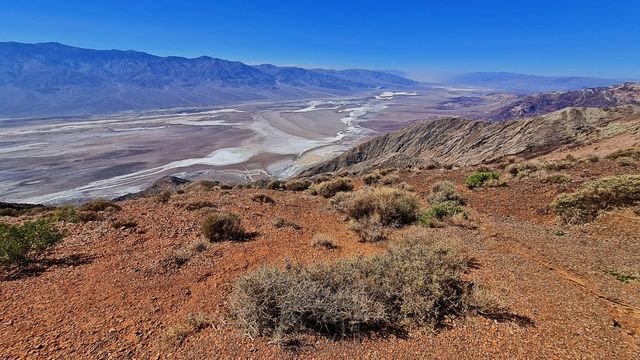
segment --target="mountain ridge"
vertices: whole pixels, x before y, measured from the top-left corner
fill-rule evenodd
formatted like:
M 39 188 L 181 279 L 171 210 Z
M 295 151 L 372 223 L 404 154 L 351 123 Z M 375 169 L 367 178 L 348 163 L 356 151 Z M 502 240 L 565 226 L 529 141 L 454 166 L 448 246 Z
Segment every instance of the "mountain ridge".
M 128 110 L 144 110 L 170 107 L 215 105 L 239 101 L 273 99 L 290 99 L 347 94 L 387 87 L 400 88 L 415 85 L 415 81 L 384 72 L 368 70 L 334 70 L 281 67 L 267 64 L 253 66 L 237 61 L 231 61 L 207 56 L 192 58 L 173 56 L 164 57 L 132 50 L 102 50 L 86 49 L 55 43 L 29 44 L 3 41 L 0 45 L 0 116 L 12 117 L 84 115 L 106 113 Z

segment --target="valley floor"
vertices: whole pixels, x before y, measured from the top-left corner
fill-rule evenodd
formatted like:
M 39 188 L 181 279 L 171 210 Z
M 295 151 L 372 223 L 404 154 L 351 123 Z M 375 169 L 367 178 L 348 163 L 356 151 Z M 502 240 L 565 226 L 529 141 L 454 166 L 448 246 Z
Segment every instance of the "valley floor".
M 640 274 L 640 218 L 630 210 L 610 212 L 589 225 L 560 226 L 547 207 L 558 193 L 574 190 L 580 182 L 612 174 L 639 172 L 638 166 L 622 167 L 607 159 L 596 163 L 579 163 L 564 172 L 575 180 L 566 184 L 543 184 L 534 177 L 509 179 L 506 187 L 469 190 L 461 185 L 471 169 L 398 171 L 401 180 L 413 186 L 423 200 L 434 182 L 445 179 L 454 181 L 467 200 L 471 225 L 428 229 L 431 237 L 457 240 L 470 249 L 475 264 L 467 276 L 475 283 L 489 288 L 508 303 L 509 312 L 499 317 L 472 316 L 464 319 L 453 319 L 433 334 L 411 333 L 404 337 L 394 335 L 348 340 L 334 340 L 307 335 L 283 346 L 245 336 L 228 318 L 226 303 L 234 278 L 268 264 L 280 267 L 286 262 L 326 262 L 353 255 L 379 253 L 413 228 L 398 229 L 387 242 L 360 243 L 340 213 L 332 210 L 327 199 L 289 191 L 245 189 L 197 191 L 174 194 L 166 205 L 151 197 L 122 202 L 123 209 L 112 216 L 119 220 L 136 220 L 137 229 L 116 229 L 107 221 L 63 225 L 68 235 L 44 261 L 27 273 L 0 281 L 0 352 L 3 358 L 178 358 L 190 359 L 215 358 L 407 358 L 523 358 L 637 359 L 640 355 L 640 282 L 620 282 L 610 272 Z M 176 256 L 200 241 L 201 211 L 186 211 L 184 204 L 212 201 L 217 207 L 239 213 L 246 228 L 257 235 L 249 241 L 213 243 L 178 266 Z M 184 326 L 189 315 L 204 314 L 213 321 L 212 326 L 185 335 L 178 344 L 170 339 Z M 311 246 L 313 234 L 327 233 L 338 246 L 334 251 Z M 278 217 L 300 223 L 301 229 L 275 228 L 272 221 Z M 255 193 L 267 193 L 277 201 L 273 206 L 250 201 Z

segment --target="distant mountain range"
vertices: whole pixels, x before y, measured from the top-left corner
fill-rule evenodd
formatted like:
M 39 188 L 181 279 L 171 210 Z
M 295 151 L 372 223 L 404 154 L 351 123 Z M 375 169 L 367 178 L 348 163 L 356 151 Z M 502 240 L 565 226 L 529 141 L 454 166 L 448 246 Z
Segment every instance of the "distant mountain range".
M 347 94 L 380 88 L 399 88 L 413 86 L 416 82 L 389 72 L 364 70 L 342 70 L 308 69 L 267 65 L 252 66 L 239 62 L 208 57 L 186 58 L 173 56 L 163 57 L 135 51 L 81 49 L 57 43 L 28 44 L 4 41 L 0 46 L 0 117 L 61 116 L 109 113 L 126 110 L 137 110 L 189 106 L 203 106 L 251 100 L 308 98 L 321 96 Z
M 443 82 L 452 85 L 468 86 L 503 91 L 523 93 L 531 93 L 564 90 L 573 90 L 591 87 L 605 87 L 624 82 L 629 80 L 596 78 L 592 77 L 561 77 L 541 76 L 522 74 L 503 72 L 474 72 L 453 77 Z

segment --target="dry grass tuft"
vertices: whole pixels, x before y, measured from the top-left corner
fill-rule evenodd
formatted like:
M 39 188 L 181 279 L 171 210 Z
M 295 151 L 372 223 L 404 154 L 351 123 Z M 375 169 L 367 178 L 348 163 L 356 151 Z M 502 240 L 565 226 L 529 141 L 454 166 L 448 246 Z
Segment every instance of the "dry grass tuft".
M 640 204 L 640 175 L 617 175 L 603 178 L 583 184 L 578 190 L 573 193 L 560 195 L 552 202 L 551 206 L 564 222 L 570 224 L 577 224 L 592 221 L 602 212 L 608 210 L 623 207 L 634 206 Z
M 266 194 L 256 194 L 251 197 L 251 199 L 252 201 L 257 202 L 264 204 L 275 204 L 275 200 L 270 196 Z
M 98 212 L 105 211 L 113 211 L 113 212 L 121 210 L 121 206 L 110 200 L 104 199 L 96 199 L 82 205 L 77 209 L 80 211 L 94 211 Z
M 245 231 L 241 224 L 240 217 L 236 214 L 228 212 L 221 211 L 215 212 L 207 216 L 204 221 L 202 227 L 202 233 L 206 239 L 213 242 L 227 240 L 242 240 L 245 236 Z
M 310 189 L 317 194 L 326 198 L 333 197 L 336 193 L 341 192 L 347 192 L 353 190 L 354 186 L 350 179 L 346 178 L 339 178 L 327 181 L 319 183 L 315 185 Z
M 400 226 L 411 223 L 416 219 L 419 206 L 415 194 L 405 191 L 393 188 L 383 187 L 377 188 L 369 188 L 361 189 L 351 194 L 342 196 L 334 203 L 334 207 L 341 209 L 349 215 L 352 219 L 364 221 L 370 219 L 375 219 L 383 226 Z
M 312 246 L 316 247 L 320 247 L 331 250 L 337 248 L 337 246 L 334 242 L 332 237 L 330 235 L 323 233 L 318 233 L 313 235 L 312 242 Z

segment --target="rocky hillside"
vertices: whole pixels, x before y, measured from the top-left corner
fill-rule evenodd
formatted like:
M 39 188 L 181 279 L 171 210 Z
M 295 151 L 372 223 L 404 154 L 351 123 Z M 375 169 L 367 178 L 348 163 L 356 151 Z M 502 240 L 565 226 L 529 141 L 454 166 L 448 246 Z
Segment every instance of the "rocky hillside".
M 489 163 L 511 155 L 529 158 L 563 148 L 575 146 L 623 134 L 638 134 L 640 130 L 640 107 L 630 105 L 608 109 L 582 108 L 568 108 L 543 115 L 510 122 L 480 122 L 456 118 L 440 119 L 421 123 L 369 140 L 334 158 L 306 169 L 300 176 L 308 176 L 333 171 L 346 171 L 365 172 L 381 166 L 400 167 L 408 165 L 427 166 L 434 162 L 443 164 L 462 166 Z
M 632 104 L 636 105 L 640 104 L 640 84 L 634 83 L 626 83 L 608 87 L 600 87 L 578 90 L 535 94 L 523 97 L 503 107 L 496 110 L 487 117 L 490 121 L 500 121 L 534 116 L 548 113 L 568 107 L 585 107 L 604 108 Z

